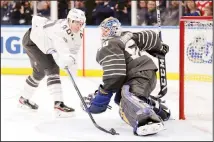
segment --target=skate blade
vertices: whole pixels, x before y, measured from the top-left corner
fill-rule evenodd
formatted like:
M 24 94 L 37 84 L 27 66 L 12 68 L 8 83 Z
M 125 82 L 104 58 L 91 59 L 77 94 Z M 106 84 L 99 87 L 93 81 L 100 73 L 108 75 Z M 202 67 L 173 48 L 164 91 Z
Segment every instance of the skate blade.
M 54 109 L 55 117 L 58 118 L 65 118 L 74 117 L 75 116 L 75 112 L 64 112 L 60 110 L 56 109 Z
M 33 109 L 23 104 L 19 103 L 18 103 L 17 107 L 25 111 L 32 112 L 37 112 L 39 110 L 37 109 Z
M 143 136 L 152 135 L 156 134 L 161 131 L 164 130 L 164 125 L 161 123 L 155 123 L 151 124 L 142 126 L 139 127 L 136 132 L 137 132 L 138 135 Z

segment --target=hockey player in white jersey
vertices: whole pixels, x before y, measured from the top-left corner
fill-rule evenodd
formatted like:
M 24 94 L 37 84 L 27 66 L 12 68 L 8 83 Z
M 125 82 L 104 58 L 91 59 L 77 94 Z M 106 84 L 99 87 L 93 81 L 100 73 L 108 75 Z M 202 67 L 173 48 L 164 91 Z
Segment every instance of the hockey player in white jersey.
M 102 44 L 101 48 L 97 51 L 96 60 L 102 67 L 103 70 L 102 83 L 96 92 L 84 98 L 88 106 L 85 110 L 95 114 L 104 113 L 109 106 L 110 100 L 114 93 L 116 94 L 114 100 L 119 106 L 119 115 L 126 123 L 133 127 L 134 134 L 141 136 L 155 134 L 163 130 L 163 121 L 167 121 L 170 116 L 170 110 L 161 102 L 159 102 L 151 98 L 151 92 L 155 89 L 157 81 L 156 72 L 158 70 L 152 59 L 144 52 L 149 52 L 149 54 L 161 54 L 165 55 L 168 51 L 168 46 L 162 43 L 159 37 L 154 31 L 148 30 L 138 32 L 134 33 L 130 32 L 121 32 L 120 22 L 114 16 L 106 19 L 100 24 Z
M 74 109 L 65 105 L 64 103 L 60 77 L 59 74 L 60 68 L 67 68 L 71 70 L 76 67 L 77 61 L 77 54 L 80 49 L 82 41 L 83 34 L 82 32 L 85 26 L 86 18 L 84 12 L 78 9 L 71 9 L 68 14 L 66 19 L 61 19 L 53 21 L 43 17 L 37 16 L 33 16 L 32 21 L 32 26 L 26 33 L 23 38 L 23 46 L 30 60 L 33 69 L 33 73 L 27 77 L 24 88 L 19 99 L 20 106 L 31 109 L 36 110 L 38 109 L 38 105 L 30 100 L 38 87 L 40 81 L 47 75 L 47 87 L 51 96 L 53 96 L 54 106 L 55 111 L 57 116 L 65 117 L 73 115 Z

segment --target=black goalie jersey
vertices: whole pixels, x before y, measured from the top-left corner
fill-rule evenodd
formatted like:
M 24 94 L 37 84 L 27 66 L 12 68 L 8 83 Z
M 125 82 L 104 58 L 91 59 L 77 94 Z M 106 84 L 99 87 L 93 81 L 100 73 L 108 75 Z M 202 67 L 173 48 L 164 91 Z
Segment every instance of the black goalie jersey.
M 150 57 L 145 54 L 145 51 L 154 51 L 162 46 L 159 38 L 157 34 L 155 32 L 151 31 L 144 31 L 142 32 L 134 33 L 134 38 L 129 40 L 125 45 L 120 43 L 122 42 L 117 38 L 113 38 L 105 41 L 102 46 L 97 52 L 96 61 L 102 66 L 103 70 L 103 85 L 104 89 L 110 91 L 117 90 L 122 87 L 122 86 L 126 81 L 128 75 L 130 79 L 130 76 L 134 78 L 134 74 L 137 72 L 145 70 L 152 70 L 157 71 L 157 68 L 153 61 Z M 125 32 L 121 34 L 125 34 Z

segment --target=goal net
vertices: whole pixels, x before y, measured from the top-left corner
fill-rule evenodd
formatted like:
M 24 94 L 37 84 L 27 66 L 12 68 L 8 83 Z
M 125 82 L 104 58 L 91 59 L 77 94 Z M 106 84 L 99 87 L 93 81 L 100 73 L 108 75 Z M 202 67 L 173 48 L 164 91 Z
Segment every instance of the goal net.
M 212 100 L 213 96 L 212 89 L 212 80 L 213 48 L 213 26 L 212 17 L 194 16 L 189 17 L 181 17 L 180 22 L 180 55 L 179 63 L 180 61 L 179 68 L 179 119 L 189 119 L 212 120 L 213 104 Z

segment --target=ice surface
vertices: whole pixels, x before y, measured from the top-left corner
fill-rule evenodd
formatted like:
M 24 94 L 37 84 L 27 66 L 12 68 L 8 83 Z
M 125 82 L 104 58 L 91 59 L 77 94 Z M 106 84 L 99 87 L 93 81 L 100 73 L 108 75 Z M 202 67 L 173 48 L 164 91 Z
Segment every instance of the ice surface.
M 130 140 L 135 141 L 146 141 L 185 140 L 212 140 L 212 108 L 206 108 L 212 106 L 212 94 L 209 90 L 213 87 L 209 84 L 199 89 L 203 89 L 203 94 L 194 94 L 197 92 L 194 84 L 191 85 L 193 94 L 189 92 L 188 101 L 188 111 L 203 107 L 208 109 L 211 111 L 206 112 L 206 116 L 204 120 L 197 116 L 186 120 L 185 121 L 177 120 L 178 116 L 178 81 L 168 81 L 168 93 L 165 99 L 172 112 L 172 117 L 176 119 L 165 122 L 165 130 L 156 135 L 143 137 L 134 136 L 132 132 L 132 128 L 122 121 L 118 114 L 118 106 L 114 104 L 113 99 L 110 105 L 112 106 L 112 110 L 107 110 L 105 113 L 97 115 L 93 115 L 97 123 L 101 126 L 107 129 L 114 128 L 120 135 L 114 136 L 101 131 L 96 128 L 91 121 L 87 113 L 83 112 L 80 107 L 80 100 L 69 78 L 70 77 L 62 77 L 62 81 L 65 103 L 70 106 L 76 108 L 76 116 L 71 118 L 55 118 L 53 112 L 53 98 L 50 96 L 46 87 L 46 77 L 41 83 L 37 91 L 33 97 L 32 100 L 36 102 L 39 106 L 38 112 L 31 112 L 22 110 L 17 107 L 18 98 L 19 93 L 23 87 L 26 77 L 27 76 L 11 76 L 1 75 L 1 135 L 2 140 L 49 140 L 53 141 L 62 140 L 73 140 L 77 141 L 84 140 L 105 140 L 114 141 L 121 140 L 126 141 Z M 99 83 L 101 83 L 101 78 L 83 78 L 79 77 L 75 80 L 81 92 L 85 96 L 98 88 Z M 156 89 L 153 93 L 157 93 L 160 89 Z M 206 104 L 206 106 L 202 105 Z

